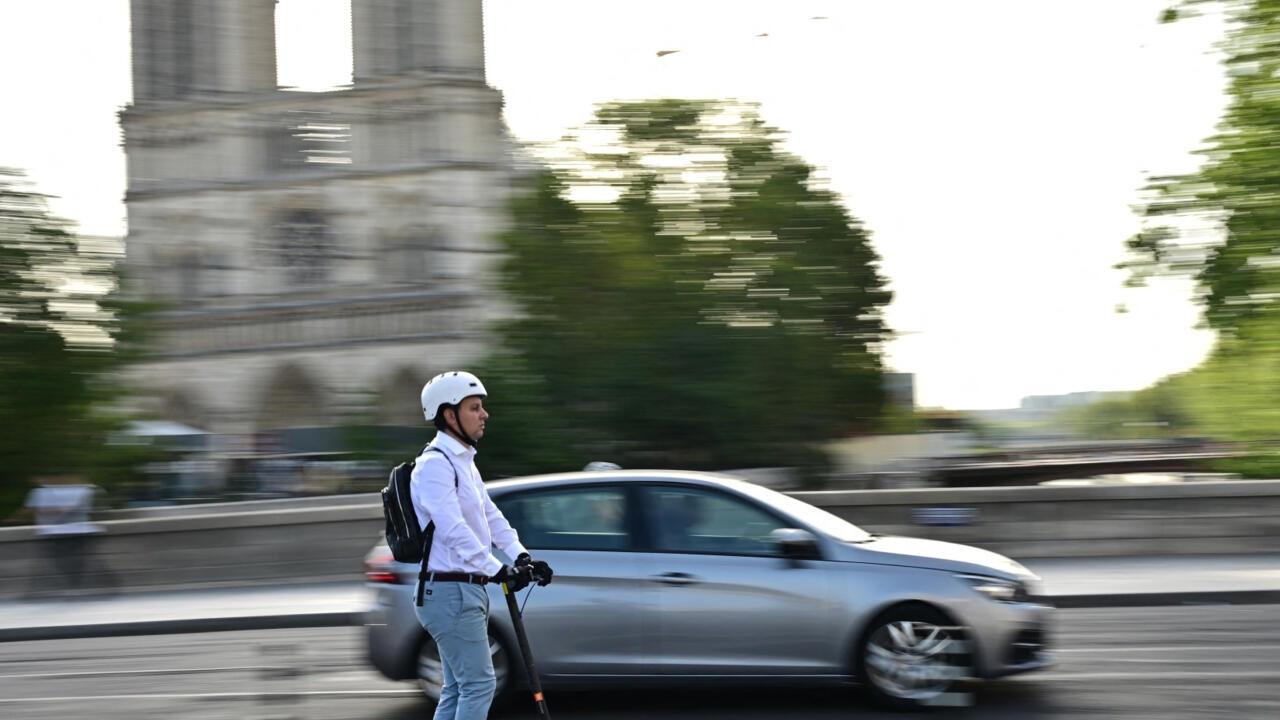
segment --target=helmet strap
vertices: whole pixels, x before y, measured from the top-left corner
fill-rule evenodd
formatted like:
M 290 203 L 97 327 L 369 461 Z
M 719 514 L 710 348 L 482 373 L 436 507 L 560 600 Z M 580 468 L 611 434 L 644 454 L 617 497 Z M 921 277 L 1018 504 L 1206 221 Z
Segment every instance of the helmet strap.
M 452 410 L 454 419 L 451 423 L 447 414 L 445 416 L 445 422 L 449 429 L 449 433 L 462 442 L 472 447 L 477 447 L 476 441 L 467 434 L 462 428 L 458 412 L 460 404 L 455 404 L 446 406 L 447 410 Z

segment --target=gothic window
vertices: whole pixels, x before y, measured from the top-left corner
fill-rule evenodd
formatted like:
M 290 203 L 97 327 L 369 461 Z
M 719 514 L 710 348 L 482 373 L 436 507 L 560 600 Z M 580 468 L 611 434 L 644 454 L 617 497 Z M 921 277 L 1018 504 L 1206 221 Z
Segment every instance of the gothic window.
M 303 368 L 295 364 L 288 364 L 275 369 L 265 381 L 261 394 L 262 402 L 258 410 L 257 426 L 261 430 L 268 430 L 327 425 L 331 420 L 326 409 L 326 393 L 322 385 Z
M 392 8 L 395 56 L 394 61 L 394 72 L 407 72 L 415 70 L 433 69 L 437 65 L 436 54 L 434 4 L 420 0 L 390 0 L 394 4 Z
M 312 210 L 299 210 L 284 216 L 277 224 L 274 235 L 277 258 L 287 284 L 294 286 L 316 285 L 329 279 L 330 261 L 335 249 L 330 225 L 322 213 Z
M 176 258 L 173 279 L 172 298 L 180 303 L 189 304 L 198 301 L 202 293 L 202 270 L 200 258 L 197 253 L 185 253 Z
M 139 89 L 139 95 L 159 99 L 176 99 L 189 95 L 194 81 L 193 34 L 194 25 L 193 0 L 151 0 L 143 8 L 144 15 L 141 19 L 144 40 L 145 68 L 142 85 Z
M 213 297 L 229 295 L 230 291 L 232 275 L 235 270 L 226 252 L 208 250 L 204 253 L 202 291 L 207 296 Z
M 153 0 L 145 9 L 146 15 L 142 22 L 142 33 L 143 41 L 141 49 L 144 70 L 138 78 L 140 87 L 136 88 L 137 97 L 160 97 L 162 93 L 160 87 L 162 64 L 160 58 L 160 49 L 164 40 L 164 34 L 159 21 L 160 17 Z
M 423 420 L 420 402 L 420 392 L 424 382 L 430 375 L 406 367 L 400 369 L 389 378 L 382 388 L 377 399 L 378 422 L 382 425 L 413 427 L 419 427 Z
M 413 7 L 411 0 L 397 0 L 395 7 L 395 22 L 396 40 L 395 45 L 397 53 L 396 62 L 396 67 L 400 72 L 414 68 L 413 47 L 414 24 Z
M 173 64 L 172 69 L 173 94 L 177 97 L 183 97 L 190 94 L 194 81 L 193 52 L 194 44 L 193 33 L 192 0 L 173 0 L 173 20 L 170 38 L 170 49 Z

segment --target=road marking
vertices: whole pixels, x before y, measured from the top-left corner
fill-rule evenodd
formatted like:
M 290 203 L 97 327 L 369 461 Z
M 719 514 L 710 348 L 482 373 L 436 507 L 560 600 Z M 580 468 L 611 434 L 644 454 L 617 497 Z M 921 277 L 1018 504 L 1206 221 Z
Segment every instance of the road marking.
M 200 674 L 238 671 L 256 673 L 272 671 L 300 671 L 310 675 L 326 675 L 328 681 L 348 682 L 353 681 L 366 681 L 377 676 L 373 670 L 349 670 L 350 665 L 337 666 L 314 665 L 292 666 L 277 665 L 273 666 L 260 665 L 192 668 L 168 668 L 125 670 L 32 673 L 18 674 L 0 674 L 0 680 L 19 679 L 68 679 L 106 677 L 148 676 L 167 675 Z
M 71 702 L 94 702 L 156 700 L 262 700 L 316 697 L 415 697 L 421 695 L 421 691 L 413 688 L 394 688 L 388 689 L 344 690 L 320 690 L 288 692 L 161 693 L 42 697 L 0 698 L 0 704 L 25 704 Z M 1280 680 L 1280 671 L 1264 672 L 1091 672 L 1069 673 L 1051 671 L 1023 679 L 1022 683 L 1030 681 L 1066 682 L 1110 680 L 1194 680 L 1231 678 L 1241 680 Z
M 404 689 L 384 689 L 333 691 L 263 692 L 189 693 L 100 695 L 86 696 L 0 698 L 0 705 L 5 704 L 67 702 L 97 702 L 117 700 L 162 700 L 187 699 L 196 700 L 237 699 L 282 699 L 302 697 L 328 697 L 419 696 L 423 693 L 417 689 L 406 688 Z
M 230 666 L 226 667 L 176 669 L 170 668 L 156 669 L 70 672 L 56 673 L 41 673 L 0 675 L 0 679 L 33 679 L 38 678 L 59 679 L 128 676 L 163 675 L 194 674 L 237 671 L 255 672 L 291 669 L 280 666 Z
M 1252 644 L 1248 645 L 1232 644 L 1209 645 L 1163 646 L 1149 645 L 1137 646 L 1095 647 L 1051 648 L 1051 652 L 1055 654 L 1072 653 L 1077 654 L 1106 653 L 1169 652 L 1226 651 L 1235 652 L 1242 650 L 1265 650 L 1280 649 L 1280 644 Z
M 1066 673 L 1050 671 L 1040 675 L 1028 677 L 1052 681 L 1137 680 L 1191 680 L 1229 678 L 1245 680 L 1280 680 L 1280 671 L 1233 672 L 1229 671 L 1173 672 L 1092 672 Z

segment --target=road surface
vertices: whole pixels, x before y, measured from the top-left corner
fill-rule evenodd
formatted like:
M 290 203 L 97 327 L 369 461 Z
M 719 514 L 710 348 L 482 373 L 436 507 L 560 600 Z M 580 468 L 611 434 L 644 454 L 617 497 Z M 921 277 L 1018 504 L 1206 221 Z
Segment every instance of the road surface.
M 421 720 L 431 715 L 412 685 L 385 681 L 364 664 L 362 628 L 338 627 L 0 643 L 0 717 L 38 720 L 180 718 L 187 720 L 226 718 Z M 1280 714 L 1280 605 L 1216 606 L 1061 610 L 1054 635 L 1058 664 L 1054 670 L 990 683 L 976 692 L 972 709 L 947 709 L 933 717 L 1000 719 L 1148 718 L 1155 720 L 1222 718 L 1275 718 Z M 556 720 L 611 720 L 744 718 L 770 720 L 903 717 L 874 709 L 848 689 L 713 689 L 707 690 L 636 689 L 547 694 Z M 495 707 L 493 718 L 533 718 L 532 706 L 522 696 Z

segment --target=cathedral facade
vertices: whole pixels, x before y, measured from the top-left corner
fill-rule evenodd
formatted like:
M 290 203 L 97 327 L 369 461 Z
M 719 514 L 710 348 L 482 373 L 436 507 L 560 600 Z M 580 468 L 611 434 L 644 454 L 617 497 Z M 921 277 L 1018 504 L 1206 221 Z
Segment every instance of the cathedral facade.
M 506 312 L 495 287 L 496 237 L 503 227 L 511 177 L 510 149 L 501 119 L 501 95 L 485 83 L 481 0 L 352 0 L 353 83 L 344 89 L 317 93 L 293 92 L 276 87 L 275 0 L 131 0 L 134 102 L 120 113 L 128 166 L 127 281 L 132 292 L 157 304 L 149 360 L 135 368 L 134 380 L 149 392 L 152 414 L 229 436 L 250 437 L 287 429 L 359 424 L 421 425 L 416 393 L 426 379 L 444 369 L 469 365 L 482 356 L 493 319 Z

